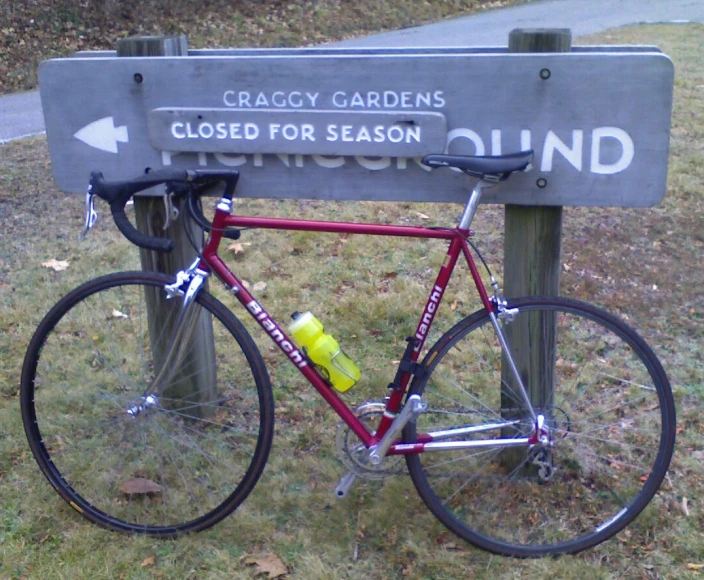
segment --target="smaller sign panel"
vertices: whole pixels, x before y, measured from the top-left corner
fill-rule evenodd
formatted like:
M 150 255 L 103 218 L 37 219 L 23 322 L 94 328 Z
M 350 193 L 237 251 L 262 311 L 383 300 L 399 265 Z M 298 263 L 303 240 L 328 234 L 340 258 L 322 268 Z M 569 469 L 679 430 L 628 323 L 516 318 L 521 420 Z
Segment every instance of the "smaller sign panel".
M 182 108 L 160 108 L 150 111 L 148 118 L 148 130 L 152 146 L 160 151 L 256 154 L 289 154 L 316 155 L 418 157 L 445 149 L 447 126 L 445 117 L 442 113 L 413 111 L 357 112 L 333 110 L 289 109 L 268 109 L 248 110 L 225 108 Z

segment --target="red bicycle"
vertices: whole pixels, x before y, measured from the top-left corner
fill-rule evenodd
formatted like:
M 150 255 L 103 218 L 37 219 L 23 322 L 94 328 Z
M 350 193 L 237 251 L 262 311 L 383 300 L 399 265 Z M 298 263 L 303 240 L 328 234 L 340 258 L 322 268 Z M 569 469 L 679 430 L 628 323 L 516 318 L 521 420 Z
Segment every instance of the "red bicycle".
M 335 494 L 344 497 L 357 477 L 378 478 L 397 473 L 403 458 L 418 493 L 435 516 L 454 533 L 481 548 L 504 555 L 526 557 L 585 550 L 605 540 L 629 524 L 653 498 L 668 469 L 675 441 L 675 407 L 668 378 L 651 348 L 626 323 L 591 305 L 560 297 L 505 300 L 492 273 L 489 293 L 473 260 L 470 226 L 483 192 L 529 164 L 533 152 L 491 157 L 429 155 L 422 161 L 431 167 L 452 167 L 477 179 L 457 227 L 448 228 L 232 216 L 232 200 L 239 175 L 236 171 L 159 170 L 130 181 L 107 183 L 98 172 L 92 175 L 87 200 L 86 230 L 94 224 L 93 195 L 108 201 L 117 226 L 135 245 L 167 251 L 173 243 L 137 232 L 125 215 L 125 204 L 136 192 L 165 183 L 168 196 L 184 196 L 189 216 L 210 234 L 195 263 L 175 277 L 146 272 L 115 273 L 89 281 L 59 300 L 38 327 L 28 348 L 22 373 L 21 402 L 24 425 L 33 454 L 48 481 L 73 508 L 92 521 L 113 530 L 169 536 L 206 529 L 232 513 L 250 493 L 263 471 L 272 444 L 274 413 L 272 391 L 264 360 L 244 326 L 204 285 L 213 272 L 344 422 L 335 443 L 348 473 L 339 482 Z M 333 380 L 266 310 L 217 254 L 223 238 L 238 238 L 243 227 L 448 240 L 448 251 L 385 398 L 350 409 L 333 388 Z M 424 346 L 446 288 L 460 255 L 464 257 L 484 307 L 449 329 L 426 353 Z M 225 187 L 210 222 L 203 214 L 199 196 L 216 181 Z

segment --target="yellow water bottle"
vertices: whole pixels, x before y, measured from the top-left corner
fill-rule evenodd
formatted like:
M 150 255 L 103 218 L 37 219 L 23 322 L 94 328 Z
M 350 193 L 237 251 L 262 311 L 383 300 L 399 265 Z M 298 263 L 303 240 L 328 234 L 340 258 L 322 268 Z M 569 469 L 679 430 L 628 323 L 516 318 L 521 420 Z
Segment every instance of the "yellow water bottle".
M 335 389 L 342 392 L 346 391 L 356 384 L 361 376 L 361 372 L 354 362 L 347 356 L 333 337 L 323 332 L 324 328 L 321 322 L 310 312 L 300 313 L 296 312 L 292 315 L 293 321 L 289 326 L 289 330 L 296 343 L 305 350 L 306 354 Z

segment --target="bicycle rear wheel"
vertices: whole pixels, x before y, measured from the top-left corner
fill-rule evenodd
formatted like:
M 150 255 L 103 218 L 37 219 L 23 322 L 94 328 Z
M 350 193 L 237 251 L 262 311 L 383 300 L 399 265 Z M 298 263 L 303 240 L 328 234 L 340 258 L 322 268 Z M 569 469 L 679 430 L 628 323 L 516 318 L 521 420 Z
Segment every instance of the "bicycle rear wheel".
M 230 514 L 252 490 L 264 468 L 273 438 L 273 400 L 268 375 L 260 354 L 244 327 L 221 303 L 205 291 L 200 291 L 187 311 L 193 315 L 181 328 L 192 324 L 193 333 L 181 332 L 171 356 L 166 356 L 163 347 L 170 339 L 159 335 L 147 316 L 145 296 L 163 294 L 165 285 L 174 282 L 171 276 L 144 272 L 125 272 L 95 279 L 75 289 L 58 302 L 40 324 L 28 348 L 22 372 L 21 403 L 24 426 L 33 454 L 43 473 L 62 498 L 86 518 L 113 530 L 169 536 L 206 529 Z M 167 330 L 178 315 L 183 300 L 175 297 L 161 328 Z M 211 331 L 215 351 L 205 356 L 199 345 Z
M 578 552 L 606 540 L 630 523 L 644 508 L 656 492 L 667 471 L 675 442 L 675 413 L 672 392 L 664 370 L 649 346 L 626 324 L 602 310 L 580 302 L 559 298 L 526 298 L 509 302 L 508 308 L 517 309 L 513 322 L 502 322 L 537 414 L 545 415 L 551 446 L 494 447 L 430 452 L 407 456 L 407 465 L 418 492 L 436 517 L 460 537 L 490 552 L 519 557 Z M 404 431 L 405 442 L 413 442 L 418 434 L 474 425 L 515 421 L 515 426 L 466 436 L 461 440 L 529 437 L 535 425 L 507 372 L 489 315 L 483 309 L 458 323 L 429 350 L 424 362 L 427 374 L 413 384 L 409 394 L 421 394 L 429 409 Z M 554 334 L 554 346 L 547 349 L 544 336 Z M 536 402 L 535 381 L 542 400 Z M 442 440 L 459 441 L 459 437 Z

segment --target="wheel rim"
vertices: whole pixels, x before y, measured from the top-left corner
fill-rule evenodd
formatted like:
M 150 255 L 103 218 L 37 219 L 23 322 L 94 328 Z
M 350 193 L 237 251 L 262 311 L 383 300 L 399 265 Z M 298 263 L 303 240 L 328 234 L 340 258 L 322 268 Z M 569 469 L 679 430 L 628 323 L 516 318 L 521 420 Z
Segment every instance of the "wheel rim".
M 606 321 L 575 306 L 523 305 L 513 325 L 521 325 L 521 318 L 532 317 L 534 325 L 538 311 L 549 312 L 557 328 L 556 349 L 550 358 L 556 362 L 553 398 L 535 411 L 545 416 L 552 445 L 532 449 L 492 449 L 431 453 L 408 457 L 411 474 L 426 503 L 445 524 L 470 541 L 492 551 L 516 555 L 537 555 L 550 552 L 578 551 L 605 539 L 629 523 L 652 497 L 667 469 L 674 439 L 670 388 L 656 385 L 667 381 L 658 362 L 649 359 L 650 351 L 639 339 L 630 337 L 628 328 L 609 317 Z M 418 419 L 414 432 L 422 433 L 460 424 L 505 420 L 501 415 L 501 383 L 504 387 L 504 409 L 508 400 L 520 409 L 520 398 L 501 370 L 501 355 L 488 317 L 478 316 L 462 331 L 429 357 L 432 372 L 422 394 L 430 409 Z M 503 436 L 524 437 L 533 430 L 531 418 L 521 413 L 516 431 L 505 430 Z M 532 374 L 523 367 L 521 375 Z
M 57 490 L 75 509 L 101 524 L 121 530 L 165 534 L 207 527 L 234 509 L 254 485 L 266 459 L 271 437 L 271 412 L 261 410 L 263 386 L 255 369 L 262 369 L 232 333 L 233 321 L 216 301 L 204 295 L 193 305 L 195 330 L 183 353 L 169 360 L 170 371 L 156 393 L 148 387 L 156 376 L 144 292 L 161 292 L 163 280 L 143 280 L 138 284 L 117 280 L 110 287 L 98 286 L 99 292 L 88 291 L 49 329 L 28 383 L 31 387 L 31 411 L 26 414 L 26 427 L 38 462 Z M 195 364 L 203 319 L 212 324 L 215 354 L 205 365 Z M 186 399 L 172 388 L 176 382 L 192 384 L 194 375 L 209 374 Z M 169 317 L 179 312 L 176 300 Z

